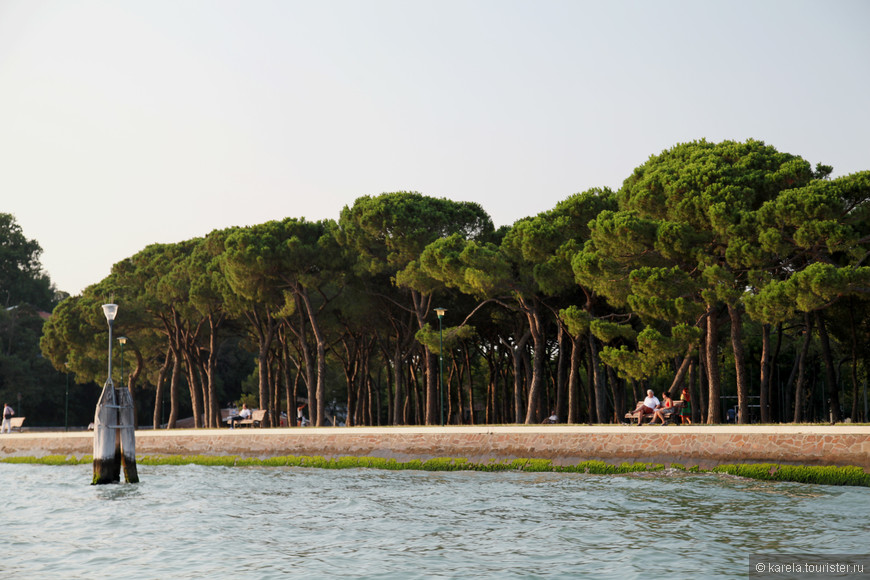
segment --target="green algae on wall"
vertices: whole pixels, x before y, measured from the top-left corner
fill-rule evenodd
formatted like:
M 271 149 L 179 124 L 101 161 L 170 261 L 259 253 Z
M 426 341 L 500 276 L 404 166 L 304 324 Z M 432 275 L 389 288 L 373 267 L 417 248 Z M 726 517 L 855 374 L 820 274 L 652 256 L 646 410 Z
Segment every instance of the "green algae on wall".
M 605 475 L 656 471 L 665 470 L 664 464 L 636 463 L 609 464 L 602 461 L 586 461 L 573 465 L 555 465 L 548 459 L 520 459 L 475 463 L 463 458 L 435 458 L 424 461 L 414 460 L 403 462 L 393 459 L 347 456 L 329 459 L 318 456 L 283 456 L 260 459 L 240 457 L 235 455 L 221 456 L 191 455 L 154 455 L 138 458 L 139 465 L 183 465 L 194 464 L 208 466 L 247 467 L 301 467 L 329 469 L 367 468 L 393 470 L 457 471 L 481 471 L 496 472 L 505 471 L 579 473 Z M 870 475 L 859 467 L 801 466 L 770 464 L 743 464 L 721 465 L 709 470 L 703 470 L 697 467 L 688 468 L 672 463 L 670 469 L 694 473 L 721 473 L 760 480 L 781 481 L 829 485 L 870 487 Z M 0 458 L 0 462 L 14 464 L 74 465 L 92 462 L 91 456 L 76 457 L 56 455 L 42 457 L 16 457 Z

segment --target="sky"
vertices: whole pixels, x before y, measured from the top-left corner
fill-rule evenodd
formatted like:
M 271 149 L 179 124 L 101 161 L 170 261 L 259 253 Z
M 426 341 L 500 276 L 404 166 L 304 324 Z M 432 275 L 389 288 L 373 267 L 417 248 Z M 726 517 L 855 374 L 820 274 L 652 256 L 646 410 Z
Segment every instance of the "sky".
M 834 177 L 870 168 L 870 2 L 863 0 L 597 0 L 302 0 L 112 0 L 0 0 L 0 212 L 13 214 L 27 238 L 40 242 L 42 265 L 58 289 L 74 294 L 110 275 L 112 265 L 154 243 L 172 243 L 206 235 L 212 230 L 292 217 L 335 219 L 359 197 L 403 190 L 481 204 L 499 227 L 550 209 L 570 195 L 598 187 L 615 188 L 650 157 L 683 142 L 759 139 L 781 151 L 834 167 Z

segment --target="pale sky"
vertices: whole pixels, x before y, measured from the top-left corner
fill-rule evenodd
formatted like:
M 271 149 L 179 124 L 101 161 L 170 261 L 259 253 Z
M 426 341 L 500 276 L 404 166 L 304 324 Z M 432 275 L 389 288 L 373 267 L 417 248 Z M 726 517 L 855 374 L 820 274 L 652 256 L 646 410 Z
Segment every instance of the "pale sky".
M 207 234 L 214 229 L 292 217 L 338 219 L 341 209 L 361 196 L 404 190 L 481 204 L 499 226 L 547 210 L 571 194 L 602 186 L 615 188 L 650 156 L 683 141 L 757 138 L 783 151 L 834 166 L 834 176 L 870 169 L 870 4 L 867 0 L 516 1 L 312 0 L 298 1 L 140 0 L 88 1 L 0 0 L 0 212 L 13 213 L 27 236 L 41 243 L 43 266 L 59 289 L 75 294 L 109 274 L 112 264 L 156 242 L 176 242 Z

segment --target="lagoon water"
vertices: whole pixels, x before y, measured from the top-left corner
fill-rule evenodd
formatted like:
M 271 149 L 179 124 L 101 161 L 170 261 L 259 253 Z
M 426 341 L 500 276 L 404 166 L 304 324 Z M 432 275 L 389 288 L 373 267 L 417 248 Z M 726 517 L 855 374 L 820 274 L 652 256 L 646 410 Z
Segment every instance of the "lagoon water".
M 196 466 L 139 466 L 140 484 L 90 486 L 91 465 L 55 466 L 0 464 L 3 505 L 0 565 L 3 576 L 29 578 L 311 578 L 642 578 L 653 570 L 672 570 L 671 578 L 746 578 L 750 553 L 868 553 L 870 544 L 870 489 L 756 481 L 720 475 L 667 472 L 611 476 L 568 474 L 334 470 L 303 468 L 235 468 Z

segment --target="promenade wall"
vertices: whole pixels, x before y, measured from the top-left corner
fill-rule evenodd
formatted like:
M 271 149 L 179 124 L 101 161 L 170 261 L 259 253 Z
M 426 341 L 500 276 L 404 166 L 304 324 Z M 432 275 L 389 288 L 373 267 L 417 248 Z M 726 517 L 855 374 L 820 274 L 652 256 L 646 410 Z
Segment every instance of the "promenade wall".
M 623 462 L 678 463 L 686 467 L 697 466 L 707 469 L 720 464 L 739 463 L 770 463 L 804 465 L 858 466 L 870 473 L 870 426 L 572 426 L 527 426 L 340 428 L 321 428 L 140 430 L 136 432 L 136 455 L 232 455 L 261 458 L 290 455 L 335 457 L 348 456 L 394 458 L 399 461 L 450 457 L 465 458 L 474 462 L 528 458 L 550 459 L 557 465 L 568 465 L 587 460 L 601 460 L 615 465 Z M 81 457 L 93 453 L 93 433 L 26 432 L 0 435 L 0 457 L 59 455 Z

